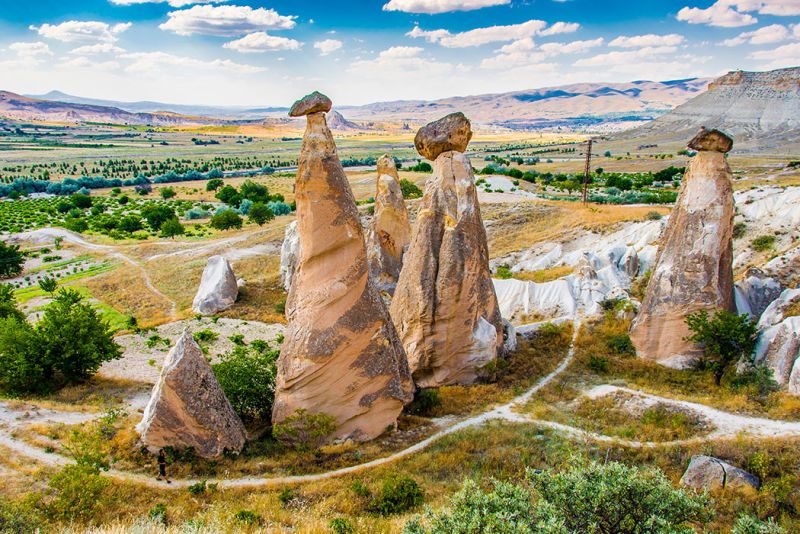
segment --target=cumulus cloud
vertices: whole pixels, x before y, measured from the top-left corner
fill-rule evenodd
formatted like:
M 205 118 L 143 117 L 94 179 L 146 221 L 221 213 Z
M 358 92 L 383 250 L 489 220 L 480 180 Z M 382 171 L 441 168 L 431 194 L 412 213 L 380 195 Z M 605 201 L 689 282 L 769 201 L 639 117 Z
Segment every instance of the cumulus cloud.
M 302 43 L 293 39 L 277 36 L 270 35 L 265 32 L 256 32 L 247 35 L 237 40 L 231 41 L 223 44 L 223 47 L 229 49 L 242 53 L 260 53 L 272 51 L 298 50 L 302 47 Z
M 540 46 L 540 50 L 548 56 L 548 57 L 557 55 L 581 53 L 602 45 L 604 41 L 603 37 L 591 40 L 580 40 L 569 42 L 556 42 L 546 43 Z
M 749 13 L 756 13 L 764 15 L 781 16 L 800 16 L 800 0 L 718 0 L 708 8 L 684 7 L 678 12 L 677 19 L 692 24 L 704 24 L 722 27 L 739 27 L 757 23 L 758 19 Z
M 57 67 L 66 68 L 72 70 L 78 69 L 99 70 L 106 72 L 120 69 L 120 64 L 116 61 L 105 61 L 99 62 L 93 61 L 86 57 L 74 57 L 61 62 Z
M 437 14 L 458 11 L 469 11 L 494 6 L 510 4 L 512 0 L 391 0 L 383 6 L 383 11 L 399 11 L 408 13 Z
M 334 39 L 325 39 L 314 43 L 314 48 L 320 51 L 320 55 L 324 56 L 328 55 L 333 52 L 340 49 L 343 45 L 342 41 Z
M 114 53 L 121 53 L 125 50 L 111 43 L 98 43 L 96 44 L 80 46 L 68 52 L 73 55 L 84 55 L 82 56 Z
M 36 41 L 38 42 L 17 42 L 10 44 L 8 48 L 12 51 L 16 53 L 18 57 L 28 59 L 37 59 L 42 56 L 53 56 L 52 52 L 46 43 Z
M 753 52 L 748 56 L 749 58 L 767 62 L 762 66 L 767 69 L 774 69 L 786 67 L 791 67 L 800 64 L 800 43 L 791 43 L 769 50 L 764 50 Z
M 131 23 L 121 23 L 110 25 L 108 23 L 97 21 L 83 21 L 72 20 L 53 25 L 49 24 L 44 24 L 40 26 L 29 26 L 29 28 L 44 37 L 64 42 L 113 42 L 117 40 L 117 35 L 125 31 L 131 27 Z
M 495 42 L 505 42 L 518 40 L 540 35 L 551 35 L 574 31 L 580 26 L 573 23 L 565 23 L 557 22 L 548 28 L 546 22 L 541 20 L 530 20 L 523 23 L 511 25 L 500 25 L 480 28 L 458 33 L 452 33 L 445 29 L 431 30 L 422 30 L 417 26 L 405 35 L 414 38 L 423 38 L 430 42 L 439 44 L 445 47 L 454 48 L 459 48 L 479 46 Z
M 167 21 L 161 24 L 159 28 L 166 31 L 170 31 L 183 36 L 187 36 L 195 34 L 225 36 L 235 36 L 258 31 L 286 29 L 292 29 L 296 24 L 296 16 L 284 16 L 272 9 L 258 8 L 254 9 L 248 6 L 226 6 L 196 5 L 189 9 L 169 12 Z
M 394 78 L 400 73 L 406 78 L 417 78 L 431 76 L 442 76 L 454 71 L 455 65 L 421 57 L 423 51 L 422 47 L 397 46 L 381 51 L 375 59 L 353 61 L 347 70 L 351 72 L 357 72 L 361 77 L 374 78 L 383 78 L 389 76 Z
M 138 52 L 122 54 L 118 57 L 131 61 L 125 70 L 129 72 L 142 73 L 153 73 L 167 69 L 171 72 L 176 69 L 224 71 L 242 74 L 250 74 L 264 72 L 266 68 L 237 63 L 229 60 L 218 59 L 207 61 L 189 57 L 179 56 L 162 52 Z
M 125 6 L 138 4 L 155 3 L 167 3 L 172 7 L 176 7 L 176 8 L 194 4 L 219 3 L 225 2 L 229 0 L 109 0 L 112 4 Z
M 644 34 L 646 35 L 626 36 L 620 36 L 609 42 L 609 47 L 628 48 L 638 48 L 660 46 L 676 46 L 682 44 L 685 40 L 684 36 L 677 34 L 658 35 L 654 34 Z
M 573 66 L 582 67 L 602 67 L 624 65 L 650 60 L 666 54 L 672 54 L 676 52 L 677 48 L 673 46 L 663 46 L 659 47 L 645 47 L 637 50 L 625 51 L 614 51 L 587 58 L 578 59 Z
M 537 48 L 532 38 L 525 38 L 503 46 L 498 51 L 496 56 L 484 59 L 481 63 L 481 68 L 494 69 L 504 69 L 515 67 L 542 64 L 545 59 L 561 55 L 581 53 L 602 45 L 604 41 L 603 37 L 592 40 L 581 40 L 569 42 L 552 42 L 543 44 Z
M 725 46 L 737 46 L 746 43 L 757 45 L 777 43 L 788 39 L 791 35 L 789 29 L 782 25 L 778 24 L 766 26 L 750 32 L 744 32 L 733 38 L 725 40 L 721 43 Z

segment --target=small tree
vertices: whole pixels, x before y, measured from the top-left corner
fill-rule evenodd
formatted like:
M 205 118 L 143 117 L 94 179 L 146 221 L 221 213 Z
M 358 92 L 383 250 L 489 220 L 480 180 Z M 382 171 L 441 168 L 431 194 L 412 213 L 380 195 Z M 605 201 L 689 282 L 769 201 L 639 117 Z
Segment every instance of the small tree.
M 57 280 L 53 277 L 44 276 L 39 280 L 38 285 L 41 289 L 47 293 L 52 294 L 57 290 L 58 284 Z
M 171 187 L 165 187 L 160 190 L 160 194 L 162 198 L 166 200 L 172 198 L 176 196 L 176 194 L 175 190 Z
M 161 227 L 161 236 L 164 237 L 173 238 L 179 235 L 183 235 L 185 232 L 184 226 L 180 222 L 177 217 L 173 217 L 164 222 Z
M 215 229 L 224 230 L 234 228 L 238 229 L 242 227 L 243 221 L 241 217 L 234 211 L 229 209 L 226 209 L 214 215 L 211 219 L 209 224 Z
M 245 421 L 269 421 L 273 407 L 276 373 L 276 364 L 280 351 L 272 348 L 264 341 L 254 341 L 248 346 L 238 346 L 231 352 L 221 356 L 221 361 L 212 366 L 215 376 L 236 413 Z
M 722 377 L 729 366 L 744 357 L 751 361 L 758 337 L 757 324 L 746 315 L 739 315 L 726 310 L 720 310 L 716 312 L 714 318 L 710 320 L 707 310 L 703 310 L 687 315 L 685 320 L 687 325 L 693 333 L 685 339 L 703 345 L 704 357 L 697 362 L 698 368 L 711 370 L 714 374 L 716 386 L 720 385 Z
M 24 261 L 23 255 L 20 251 L 20 246 L 14 244 L 8 245 L 4 242 L 0 242 L 0 278 L 8 278 L 16 276 L 22 272 L 22 268 Z
M 249 214 L 249 220 L 261 226 L 275 217 L 272 211 L 265 203 L 257 202 L 250 207 Z
M 127 215 L 119 220 L 118 227 L 121 231 L 131 233 L 135 232 L 143 228 L 142 222 L 139 216 L 131 214 L 132 215 Z
M 151 204 L 142 209 L 141 212 L 142 217 L 147 221 L 149 226 L 155 231 L 160 230 L 162 225 L 168 220 L 177 217 L 174 209 L 164 205 Z
M 224 181 L 219 178 L 213 178 L 208 180 L 206 186 L 206 191 L 216 191 L 224 185 Z

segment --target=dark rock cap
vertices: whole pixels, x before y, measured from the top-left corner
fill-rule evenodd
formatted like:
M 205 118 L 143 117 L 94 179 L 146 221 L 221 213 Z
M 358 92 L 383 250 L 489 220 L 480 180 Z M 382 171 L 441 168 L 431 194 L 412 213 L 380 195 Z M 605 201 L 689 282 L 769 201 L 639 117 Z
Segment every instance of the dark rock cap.
M 317 91 L 314 91 L 294 103 L 289 112 L 289 116 L 294 117 L 298 117 L 317 112 L 327 112 L 331 110 L 332 106 L 332 102 L 330 98 L 323 94 Z
M 729 152 L 733 145 L 733 141 L 729 136 L 717 129 L 708 130 L 703 126 L 699 133 L 688 143 L 688 147 L 694 150 L 701 151 L 713 151 L 725 153 Z
M 457 112 L 448 115 L 421 128 L 415 136 L 415 147 L 422 156 L 431 161 L 436 159 L 441 153 L 452 150 L 464 153 L 472 136 L 471 126 L 470 122 L 463 113 Z

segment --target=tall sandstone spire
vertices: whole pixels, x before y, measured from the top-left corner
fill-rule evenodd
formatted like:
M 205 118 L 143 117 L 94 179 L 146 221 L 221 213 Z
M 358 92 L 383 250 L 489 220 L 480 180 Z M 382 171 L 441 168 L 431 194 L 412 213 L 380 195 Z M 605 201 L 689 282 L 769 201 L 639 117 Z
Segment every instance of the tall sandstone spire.
M 338 428 L 329 438 L 373 439 L 394 424 L 404 405 L 413 398 L 413 385 L 404 352 L 384 304 L 369 277 L 364 237 L 353 195 L 338 156 L 325 116 L 332 103 L 325 95 L 315 92 L 296 102 L 290 112 L 291 116 L 307 116 L 307 126 L 300 154 L 296 188 L 297 215 L 300 252 L 286 307 L 288 323 L 278 365 L 273 422 L 279 423 L 299 409 L 334 416 Z
M 462 113 L 454 113 L 423 127 L 416 135 L 415 144 L 420 154 L 433 162 L 433 173 L 428 181 L 410 244 L 390 309 L 392 317 L 407 354 L 415 383 L 421 388 L 474 382 L 480 375 L 480 369 L 497 358 L 503 349 L 503 333 L 502 320 L 489 270 L 487 241 L 476 193 L 472 168 L 464 152 L 472 135 L 470 123 Z
M 734 204 L 730 170 L 725 155 L 732 147 L 732 140 L 719 130 L 703 130 L 687 145 L 698 152 L 691 160 L 684 178 L 679 196 L 661 239 L 652 273 L 641 309 L 632 326 L 631 337 L 640 356 L 670 367 L 686 368 L 701 354 L 701 349 L 694 343 L 685 339 L 690 333 L 685 322 L 686 315 L 702 309 L 735 311 L 732 262 L 732 240 Z
M 377 179 L 374 216 L 367 240 L 367 249 L 371 275 L 379 290 L 393 294 L 402 266 L 404 252 L 410 241 L 411 231 L 407 209 L 404 200 L 394 159 L 388 154 L 378 159 L 377 166 Z

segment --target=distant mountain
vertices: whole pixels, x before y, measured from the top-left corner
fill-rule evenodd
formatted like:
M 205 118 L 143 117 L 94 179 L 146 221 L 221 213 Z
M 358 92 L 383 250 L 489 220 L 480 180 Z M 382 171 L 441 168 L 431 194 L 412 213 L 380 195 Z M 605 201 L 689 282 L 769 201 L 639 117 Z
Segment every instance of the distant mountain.
M 327 123 L 331 130 L 358 130 L 363 129 L 361 126 L 348 120 L 340 113 L 336 110 L 331 110 L 327 115 Z
M 800 66 L 764 72 L 731 71 L 709 84 L 708 91 L 677 107 L 669 113 L 642 127 L 629 132 L 627 136 L 661 136 L 667 138 L 688 139 L 702 126 L 721 129 L 734 136 L 735 145 L 742 143 L 746 146 L 778 146 L 797 139 L 800 129 Z

